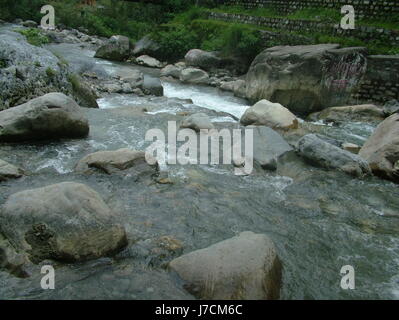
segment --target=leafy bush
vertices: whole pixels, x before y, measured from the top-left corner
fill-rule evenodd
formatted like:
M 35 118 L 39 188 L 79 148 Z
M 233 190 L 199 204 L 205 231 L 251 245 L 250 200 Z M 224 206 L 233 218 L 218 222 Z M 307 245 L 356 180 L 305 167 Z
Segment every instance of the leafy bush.
M 15 31 L 25 36 L 28 42 L 33 45 L 37 46 L 41 46 L 50 42 L 48 37 L 41 33 L 39 29 L 31 28 L 27 29 L 16 29 Z

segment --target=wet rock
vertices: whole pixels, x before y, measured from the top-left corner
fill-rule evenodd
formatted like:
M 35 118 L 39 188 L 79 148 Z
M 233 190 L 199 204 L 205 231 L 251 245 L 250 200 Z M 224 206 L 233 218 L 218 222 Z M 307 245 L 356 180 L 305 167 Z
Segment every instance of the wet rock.
M 299 154 L 311 163 L 327 169 L 336 169 L 351 175 L 360 177 L 371 173 L 370 168 L 366 161 L 360 157 L 350 152 L 333 145 L 319 138 L 314 134 L 308 134 L 299 140 L 298 145 Z
M 35 263 L 48 259 L 73 262 L 97 258 L 115 253 L 127 244 L 126 234 L 124 228 L 115 222 L 115 215 L 96 192 L 85 185 L 71 182 L 59 183 L 41 188 L 24 191 L 11 195 L 3 206 L 0 215 L 0 223 L 4 235 L 18 251 L 27 253 L 31 261 Z
M 68 80 L 68 70 L 66 65 L 62 63 L 53 53 L 43 48 L 31 45 L 27 42 L 25 37 L 18 33 L 6 31 L 0 32 L 0 60 L 5 66 L 0 67 L 0 110 L 9 108 L 18 105 L 49 92 L 61 92 L 68 94 L 72 94 L 72 87 Z M 12 66 L 12 69 L 6 69 Z
M 158 96 L 163 96 L 164 92 L 164 90 L 161 82 L 159 78 L 149 77 L 151 76 L 145 76 L 144 79 L 143 89 L 144 93 L 153 95 Z
M 182 68 L 177 67 L 174 65 L 168 65 L 162 69 L 161 72 L 161 77 L 172 77 L 178 79 L 180 78 Z
M 3 181 L 9 180 L 10 179 L 14 179 L 22 177 L 23 173 L 23 170 L 7 162 L 0 159 L 0 182 Z
M 240 121 L 244 125 L 265 125 L 275 129 L 294 129 L 298 128 L 298 121 L 296 117 L 289 110 L 278 103 L 273 103 L 269 101 L 265 100 L 261 100 L 253 106 L 245 111 Z
M 27 20 L 25 21 L 21 24 L 25 27 L 32 28 L 36 28 L 38 25 L 38 23 L 34 21 L 30 20 Z
M 308 114 L 326 107 L 346 104 L 350 97 L 350 92 L 357 84 L 366 70 L 366 50 L 362 48 L 344 48 L 340 49 L 338 44 L 319 44 L 317 45 L 283 46 L 279 46 L 266 49 L 255 58 L 247 74 L 246 83 L 246 97 L 254 102 L 264 99 L 280 103 L 292 111 L 304 114 Z M 337 91 L 343 83 L 346 89 L 337 95 Z M 357 76 L 347 76 L 353 73 Z
M 190 66 L 197 67 L 202 69 L 207 70 L 213 69 L 219 67 L 221 60 L 214 52 L 209 52 L 198 49 L 191 49 L 185 56 L 185 61 L 188 66 Z
M 278 299 L 281 286 L 281 278 L 282 268 L 273 243 L 265 234 L 256 234 L 252 232 L 242 232 L 237 236 L 213 245 L 207 248 L 195 251 L 182 256 L 170 262 L 170 269 L 176 272 L 185 282 L 185 288 L 199 299 L 244 300 Z
M 383 110 L 384 113 L 386 117 L 387 117 L 395 113 L 398 113 L 399 111 L 399 101 L 397 100 L 391 100 L 384 105 Z
M 72 85 L 73 89 L 73 94 L 80 106 L 90 108 L 99 108 L 97 101 L 97 96 L 95 92 L 85 80 L 81 77 L 77 75 L 71 75 L 70 77 L 70 81 Z
M 371 122 L 378 122 L 384 120 L 384 113 L 382 109 L 374 105 L 368 104 L 363 105 L 346 106 L 338 107 L 331 107 L 324 110 L 320 112 L 312 113 L 308 118 L 312 121 L 323 120 L 327 122 L 336 122 L 336 123 L 348 121 Z
M 101 151 L 90 154 L 81 159 L 76 166 L 74 171 L 87 174 L 99 172 L 110 174 L 120 174 L 133 176 L 144 175 L 155 175 L 158 171 L 158 165 L 155 159 L 154 159 L 149 155 L 146 156 L 146 152 L 127 149 L 121 149 L 114 151 Z M 146 160 L 147 157 L 152 160 L 153 164 L 149 164 Z
M 0 142 L 6 142 L 51 139 L 64 138 L 79 138 L 86 137 L 89 132 L 89 127 L 88 120 L 74 100 L 61 93 L 50 93 L 43 96 L 39 97 L 19 106 L 9 109 L 0 112 Z
M 233 92 L 235 96 L 243 98 L 247 97 L 246 96 L 246 84 L 245 80 L 234 80 L 236 81 L 231 81 L 222 83 L 220 87 L 221 90 L 229 91 Z
M 100 47 L 95 53 L 95 57 L 118 61 L 123 61 L 129 57 L 130 53 L 130 42 L 128 37 L 118 35 L 113 36 Z
M 105 83 L 103 86 L 103 90 L 109 93 L 121 93 L 123 92 L 123 88 L 121 84 L 117 83 Z
M 181 122 L 180 127 L 183 128 L 189 128 L 194 130 L 198 132 L 202 129 L 213 129 L 214 127 L 210 119 L 206 114 L 202 113 L 196 113 L 186 118 Z
M 137 64 L 153 68 L 162 68 L 162 63 L 156 59 L 146 55 L 143 55 L 135 59 Z
M 373 133 L 360 150 L 359 155 L 365 159 L 370 166 L 373 173 L 384 178 L 399 182 L 399 114 L 395 113 L 380 123 Z
M 121 80 L 128 83 L 133 88 L 142 88 L 143 86 L 144 81 L 144 77 L 143 73 L 138 70 L 132 70 L 129 74 L 128 76 L 125 76 L 121 78 Z
M 248 126 L 247 129 L 253 129 L 253 157 L 254 161 L 258 163 L 262 168 L 270 170 L 276 170 L 277 168 L 278 159 L 285 154 L 289 152 L 293 151 L 293 148 L 286 142 L 282 136 L 272 129 L 268 127 L 264 126 Z
M 208 84 L 209 82 L 209 75 L 204 71 L 200 69 L 192 68 L 188 68 L 181 71 L 180 80 L 183 82 L 191 83 L 196 84 Z
M 343 149 L 352 153 L 357 154 L 358 154 L 361 148 L 361 147 L 356 144 L 346 142 L 342 144 L 342 149 Z

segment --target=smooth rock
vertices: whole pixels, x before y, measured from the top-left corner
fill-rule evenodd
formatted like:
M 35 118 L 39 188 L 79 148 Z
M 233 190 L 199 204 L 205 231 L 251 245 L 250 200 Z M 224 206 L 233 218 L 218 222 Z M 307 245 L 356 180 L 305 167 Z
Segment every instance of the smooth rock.
M 188 51 L 186 55 L 185 56 L 185 61 L 188 66 L 191 66 L 200 68 L 206 70 L 210 70 L 216 68 L 218 68 L 221 62 L 221 59 L 213 52 L 208 52 L 203 50 L 197 49 L 193 49 L 189 51 Z
M 0 215 L 0 223 L 4 235 L 10 242 L 16 250 L 27 253 L 31 261 L 37 263 L 46 259 L 51 259 L 70 262 L 87 260 L 109 255 L 117 252 L 127 244 L 126 234 L 124 228 L 115 222 L 115 215 L 96 192 L 85 185 L 72 182 L 59 183 L 41 188 L 23 191 L 11 195 L 3 206 Z
M 174 65 L 166 65 L 161 71 L 161 77 L 172 77 L 178 79 L 180 78 L 181 73 L 182 69 L 177 67 Z
M 347 142 L 342 144 L 342 148 L 345 150 L 355 154 L 358 154 L 361 148 L 361 147 L 356 144 L 351 143 L 347 143 Z
M 118 35 L 114 35 L 101 46 L 96 52 L 94 57 L 118 61 L 123 61 L 129 57 L 130 53 L 130 42 L 129 38 L 124 36 Z
M 87 136 L 89 132 L 89 127 L 88 120 L 74 100 L 67 96 L 61 93 L 50 93 L 18 106 L 0 112 L 0 142 L 7 142 L 36 140 L 66 138 L 82 138 Z
M 282 267 L 274 245 L 268 236 L 247 231 L 241 233 L 237 236 L 215 244 L 209 247 L 186 254 L 170 262 L 170 269 L 176 272 L 185 283 L 184 287 L 191 293 L 199 299 L 231 300 L 247 300 L 278 299 L 280 295 Z
M 359 177 L 370 174 L 371 172 L 370 168 L 366 161 L 361 157 L 350 152 L 342 149 L 321 139 L 314 134 L 307 134 L 298 141 L 298 150 L 300 155 L 312 164 L 328 169 L 336 169 L 351 175 Z
M 346 106 L 336 107 L 331 107 L 324 110 L 320 112 L 313 113 L 309 115 L 309 119 L 313 121 L 322 120 L 329 122 L 343 122 L 347 121 L 372 122 L 378 122 L 384 120 L 384 113 L 382 109 L 374 105 L 370 104 L 365 104 L 363 105 Z
M 289 110 L 278 103 L 273 103 L 269 101 L 265 100 L 261 100 L 253 106 L 245 111 L 240 121 L 244 125 L 265 125 L 274 129 L 281 129 L 285 130 L 298 128 L 298 121 L 295 115 L 290 112 Z
M 146 55 L 143 55 L 135 59 L 137 64 L 153 68 L 162 68 L 162 63 L 156 59 Z
M 198 132 L 202 129 L 206 129 L 211 130 L 209 129 L 214 129 L 214 125 L 212 123 L 210 119 L 207 114 L 201 113 L 196 113 L 186 118 L 181 122 L 180 127 L 183 128 L 189 128 L 194 130 Z
M 359 155 L 367 161 L 375 175 L 398 182 L 399 180 L 399 113 L 395 113 L 380 123 L 373 133 L 360 150 Z
M 143 90 L 146 94 L 149 94 L 157 96 L 163 96 L 164 92 L 164 89 L 161 82 L 159 78 L 155 78 L 147 75 L 144 77 Z
M 200 69 L 192 68 L 188 68 L 181 71 L 180 80 L 183 82 L 191 83 L 196 84 L 208 84 L 209 82 L 209 75 L 204 71 Z
M 14 179 L 22 177 L 23 173 L 23 170 L 7 162 L 0 159 L 0 182 L 3 181 L 9 180 L 10 179 Z

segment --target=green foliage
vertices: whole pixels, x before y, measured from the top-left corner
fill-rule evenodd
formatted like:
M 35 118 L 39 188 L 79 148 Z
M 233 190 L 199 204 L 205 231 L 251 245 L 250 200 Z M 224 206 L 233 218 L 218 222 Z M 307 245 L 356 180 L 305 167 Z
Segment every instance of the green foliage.
M 55 70 L 54 70 L 50 67 L 48 67 L 45 72 L 46 72 L 47 76 L 50 78 L 54 78 L 56 75 L 57 74 Z
M 323 22 L 328 23 L 337 23 L 341 20 L 342 16 L 339 10 L 334 9 L 320 8 L 306 8 L 297 11 L 289 15 L 288 16 L 289 19 L 308 20 L 314 20 Z
M 5 68 L 7 65 L 6 60 L 2 59 L 0 59 L 0 69 L 3 68 Z
M 25 36 L 30 44 L 37 46 L 41 46 L 50 42 L 48 37 L 43 34 L 42 34 L 40 30 L 35 28 L 30 28 L 28 29 L 16 29 L 15 31 Z

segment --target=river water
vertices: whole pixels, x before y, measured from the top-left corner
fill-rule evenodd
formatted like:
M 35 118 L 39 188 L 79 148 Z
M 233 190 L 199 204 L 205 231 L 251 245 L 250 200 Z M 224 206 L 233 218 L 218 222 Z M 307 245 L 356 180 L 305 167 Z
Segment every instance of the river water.
M 144 150 L 148 144 L 144 140 L 146 131 L 153 128 L 167 129 L 167 121 L 183 119 L 178 112 L 207 112 L 217 128 L 239 127 L 237 120 L 248 106 L 247 102 L 214 88 L 164 82 L 165 97 L 142 97 L 114 94 L 98 100 L 101 109 L 84 109 L 90 123 L 90 134 L 86 139 L 24 144 L 0 144 L 0 158 L 25 168 L 30 175 L 17 180 L 0 183 L 0 205 L 9 195 L 18 191 L 68 181 L 85 183 L 97 191 L 117 214 L 128 232 L 129 246 L 114 258 L 104 258 L 84 263 L 69 265 L 56 265 L 56 290 L 45 291 L 40 288 L 40 265 L 51 263 L 47 261 L 30 268 L 31 277 L 27 279 L 16 278 L 0 270 L 0 299 L 185 299 L 192 298 L 182 287 L 180 281 L 167 271 L 166 266 L 170 260 L 184 253 L 203 248 L 247 230 L 267 234 L 273 239 L 284 266 L 281 299 L 399 299 L 399 193 L 397 185 L 373 177 L 358 179 L 339 173 L 311 167 L 295 156 L 288 157 L 276 172 L 258 170 L 251 176 L 235 176 L 232 165 L 169 166 L 165 169 L 174 184 L 161 185 L 149 180 L 134 180 L 124 177 L 97 175 L 85 176 L 74 174 L 73 169 L 77 161 L 87 154 L 101 150 L 113 150 L 125 147 Z M 156 77 L 158 71 L 125 64 L 115 63 L 91 58 L 95 52 L 64 44 L 51 47 L 78 69 L 82 60 L 93 62 L 109 74 L 127 73 L 133 68 L 139 68 L 149 76 Z M 373 131 L 374 126 L 360 123 L 346 123 L 340 127 L 320 126 L 322 132 L 331 137 L 362 144 Z M 343 265 L 351 265 L 355 268 L 356 290 L 342 290 L 340 270 Z M 166 249 L 159 241 L 163 235 L 180 241 L 182 249 L 174 251 Z M 147 112 L 141 111 L 144 106 Z

